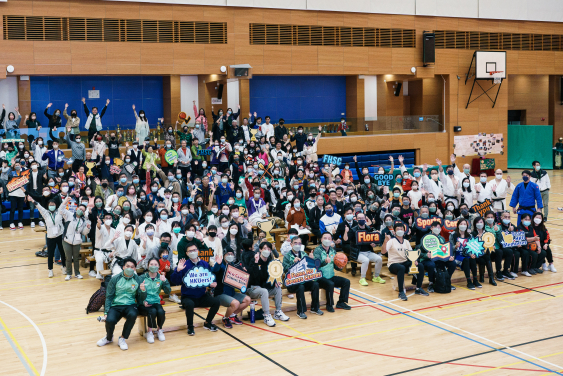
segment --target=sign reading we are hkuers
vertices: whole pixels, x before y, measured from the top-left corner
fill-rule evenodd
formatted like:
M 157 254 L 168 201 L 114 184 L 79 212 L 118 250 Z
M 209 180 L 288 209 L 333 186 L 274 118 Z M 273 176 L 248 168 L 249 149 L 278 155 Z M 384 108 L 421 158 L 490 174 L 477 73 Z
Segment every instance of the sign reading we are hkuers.
M 184 284 L 188 288 L 196 288 L 207 287 L 211 285 L 211 283 L 215 282 L 215 276 L 208 268 L 197 266 L 195 266 L 186 273 L 183 279 Z
M 480 216 L 484 217 L 485 213 L 488 211 L 492 210 L 492 201 L 489 199 L 487 199 L 481 203 L 477 203 L 470 208 L 475 212 L 479 214 Z
M 434 222 L 439 222 L 441 226 L 443 224 L 442 219 L 439 217 L 435 217 L 427 218 L 417 217 L 414 224 L 417 229 L 422 231 L 427 230 L 431 227 Z
M 383 242 L 382 241 L 381 233 L 376 231 L 377 232 L 370 232 L 360 230 L 356 232 L 356 244 L 359 245 L 371 244 L 373 243 L 379 245 Z

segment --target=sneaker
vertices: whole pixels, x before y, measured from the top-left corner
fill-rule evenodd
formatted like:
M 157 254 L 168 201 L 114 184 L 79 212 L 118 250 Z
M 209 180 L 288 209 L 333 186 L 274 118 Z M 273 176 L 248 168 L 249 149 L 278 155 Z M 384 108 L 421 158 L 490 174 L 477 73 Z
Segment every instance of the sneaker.
M 495 279 L 499 281 L 503 281 L 504 279 L 503 273 L 501 271 L 497 271 L 495 275 Z
M 497 286 L 497 284 L 495 280 L 496 279 L 492 277 L 490 278 L 489 279 L 489 284 L 494 285 L 492 286 Z
M 95 277 L 99 280 L 103 280 L 103 278 L 100 272 L 97 272 Z
M 65 266 L 61 266 L 61 271 L 63 275 L 66 275 L 66 268 Z
M 237 325 L 241 325 L 244 323 L 237 317 L 239 316 L 233 316 L 229 317 L 229 318 L 231 322 L 231 324 Z
M 20 221 L 18 224 L 18 228 L 21 230 L 23 230 L 24 227 L 22 223 Z
M 547 263 L 543 263 L 542 265 L 542 269 L 545 271 L 548 271 L 549 269 L 548 265 Z
M 297 312 L 297 316 L 302 319 L 307 319 L 307 317 L 305 313 L 301 312 Z
M 401 300 L 406 301 L 408 300 L 408 298 L 405 293 L 406 292 L 402 291 L 398 294 L 398 296 Z
M 10 230 L 15 230 L 16 228 L 14 223 L 11 223 L 10 226 Z
M 283 311 L 279 310 L 276 310 L 274 315 L 274 319 L 282 321 L 289 321 L 290 319 L 289 317 L 285 315 Z
M 433 286 L 433 284 L 431 283 L 429 284 L 427 289 L 428 293 L 433 293 L 435 292 Z
M 544 271 L 540 268 L 534 268 L 534 270 L 535 270 L 537 274 L 543 274 Z
M 351 307 L 347 304 L 344 302 L 339 302 L 336 304 L 336 308 L 347 310 L 351 310 Z
M 518 278 L 518 274 L 513 272 L 510 272 L 510 275 L 515 278 Z
M 147 342 L 150 344 L 153 344 L 154 342 L 154 336 L 153 332 L 148 332 L 146 335 Z
M 205 322 L 203 326 L 203 328 L 212 332 L 216 332 L 218 330 L 217 326 L 212 323 L 209 323 Z
M 549 270 L 554 273 L 558 272 L 557 271 L 553 264 L 550 264 L 549 266 Z
M 422 288 L 418 288 L 415 290 L 415 294 L 418 295 L 429 296 L 429 293 L 427 292 Z
M 324 314 L 320 309 L 319 307 L 317 310 L 311 310 L 312 313 L 314 313 L 318 315 L 322 315 Z
M 372 278 L 372 282 L 377 283 L 384 284 L 386 281 L 379 276 Z
M 294 299 L 294 294 L 289 294 L 286 296 L 290 299 Z
M 113 342 L 111 341 L 113 340 L 108 340 L 107 337 L 105 337 L 101 339 L 97 342 L 97 346 L 101 347 L 106 345 Z
M 359 284 L 363 286 L 368 286 L 368 284 L 365 278 L 361 278 L 359 281 Z
M 475 288 L 474 284 L 470 281 L 468 281 L 467 286 L 467 288 L 471 290 L 475 290 Z
M 169 301 L 180 304 L 181 302 L 181 300 L 176 296 L 178 295 L 172 294 L 169 297 Z
M 473 284 L 476 288 L 482 288 L 482 286 L 480 282 L 475 278 L 474 277 Z
M 72 275 L 68 275 L 65 277 L 65 281 L 70 281 L 72 277 L 70 276 Z
M 334 313 L 335 311 L 334 307 L 330 306 L 327 306 L 326 309 L 327 312 Z
M 32 228 L 35 228 L 35 223 L 33 220 L 30 224 L 31 229 Z
M 532 275 L 527 271 L 522 271 L 521 274 L 528 277 L 532 277 Z
M 508 272 L 504 272 L 502 273 L 504 278 L 509 280 L 513 280 L 515 279 L 512 275 L 512 274 Z
M 271 315 L 272 314 L 264 314 L 264 322 L 267 326 L 272 327 L 274 327 L 276 324 L 274 320 Z
M 451 291 L 457 290 L 456 289 L 456 287 L 452 285 L 451 286 Z
M 39 224 L 37 224 L 41 227 L 45 227 L 45 223 L 43 221 L 39 221 Z
M 164 333 L 162 329 L 159 329 L 157 332 L 157 336 L 160 342 L 161 340 L 161 342 L 165 341 L 165 338 Z
M 96 271 L 92 270 L 91 270 L 88 275 L 93 278 L 95 278 L 97 275 Z
M 78 279 L 82 279 L 84 278 L 80 275 L 82 274 L 77 274 L 75 277 Z
M 189 336 L 194 336 L 195 334 L 194 328 L 195 327 L 192 326 L 188 327 L 188 328 L 187 332 Z
M 1 224 L 0 225 L 0 230 L 3 230 L 3 228 Z
M 125 339 L 123 337 L 119 337 L 118 344 L 121 350 L 128 350 L 128 346 Z M 154 343 L 154 338 L 153 341 Z
M 528 273 L 532 275 L 536 275 L 536 270 L 535 272 L 534 268 L 530 268 L 528 271 Z
M 232 329 L 232 325 L 230 319 L 226 317 L 225 316 L 222 320 L 222 322 L 225 328 L 230 329 Z
M 53 270 L 51 270 L 53 269 L 49 270 L 49 278 L 53 278 L 54 276 Z
M 62 266 L 62 261 L 61 260 L 57 260 L 54 262 L 58 265 Z M 49 257 L 47 256 L 41 256 L 44 257 Z

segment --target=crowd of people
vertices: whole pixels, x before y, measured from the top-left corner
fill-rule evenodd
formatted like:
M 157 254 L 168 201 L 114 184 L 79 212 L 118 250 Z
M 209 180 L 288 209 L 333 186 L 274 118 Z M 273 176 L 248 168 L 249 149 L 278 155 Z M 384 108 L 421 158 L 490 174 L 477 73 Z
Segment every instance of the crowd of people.
M 399 298 L 407 300 L 404 279 L 412 265 L 418 270 L 412 275 L 416 295 L 427 296 L 434 291 L 437 270 L 446 270 L 451 276 L 458 267 L 464 272 L 469 289 L 481 288 L 487 271 L 489 283 L 556 271 L 550 246 L 551 238 L 545 226 L 550 179 L 538 162 L 533 162 L 533 172 L 525 170 L 517 187 L 499 168 L 491 181 L 485 172 L 473 177 L 469 164 L 457 165 L 455 155 L 445 167 L 439 159 L 433 167 L 426 164 L 407 169 L 400 155 L 398 172 L 391 156 L 390 167 L 381 165 L 374 174 L 356 161 L 339 166 L 323 163 L 316 154 L 322 127 L 316 136 L 300 127 L 287 129 L 282 118 L 275 127 L 268 115 L 263 119 L 253 112 L 239 122 L 241 109 L 213 112 L 210 118 L 194 104 L 195 126 L 182 125 L 167 126 L 163 144 L 149 138 L 148 121 L 144 112 L 134 110 L 137 138 L 129 146 L 114 130 L 104 131 L 101 120 L 109 101 L 101 112 L 84 106 L 90 151 L 82 140 L 76 111 L 64 109 L 66 140 L 73 157 L 65 159 L 60 140 L 52 136 L 47 146 L 41 136 L 35 139 L 27 150 L 25 143 L 3 143 L 2 153 L 2 199 L 10 201 L 10 228 L 15 231 L 14 213 L 17 209 L 20 229 L 25 203 L 30 207 L 31 227 L 35 226 L 33 209 L 38 208 L 40 225 L 45 227 L 49 278 L 54 276 L 54 263 L 60 261 L 65 279 L 80 278 L 80 250 L 82 242 L 91 241 L 96 262 L 90 262 L 89 277 L 101 279 L 105 264 L 113 276 L 107 287 L 105 310 L 106 336 L 97 343 L 100 347 L 113 341 L 115 324 L 122 318 L 126 320 L 118 345 L 127 350 L 127 340 L 139 312 L 148 316 L 148 343 L 165 339 L 162 329 L 165 321 L 162 294 L 185 309 L 189 335 L 194 335 L 194 307 L 209 307 L 203 328 L 216 332 L 213 320 L 221 306 L 227 308 L 222 323 L 226 329 L 242 324 L 241 313 L 254 301 L 260 301 L 266 326 L 290 319 L 282 310 L 282 283 L 269 283 L 268 265 L 273 259 L 282 258 L 284 273 L 306 256 L 320 261 L 321 278 L 288 288 L 288 297 L 297 299 L 297 318 L 308 318 L 304 291 L 311 291 L 310 312 L 321 316 L 320 289 L 325 289 L 326 313 L 338 308 L 346 310 L 351 280 L 335 274 L 337 251 L 349 255 L 352 277 L 359 273 L 359 285 L 387 283 L 381 274 L 384 257 L 390 273 L 396 275 Z M 434 234 L 444 243 L 449 242 L 452 252 L 448 260 L 435 262 L 420 243 L 425 234 Z M 187 287 L 183 277 L 195 267 L 207 268 L 217 278 L 209 287 Z M 222 281 L 228 265 L 244 269 L 250 276 L 247 291 L 239 291 Z M 256 226 L 262 220 L 272 220 L 278 228 L 287 228 L 287 237 L 278 250 Z M 488 232 L 495 234 L 495 246 L 478 257 L 467 252 L 466 243 Z M 502 231 L 525 231 L 527 246 L 502 247 Z M 356 233 L 380 231 L 383 244 L 357 244 Z M 21 115 L 16 111 L 3 123 L 7 137 L 15 138 Z M 29 183 L 9 192 L 7 186 L 29 169 Z M 61 126 L 60 109 L 49 115 L 45 109 L 51 131 Z M 471 206 L 491 200 L 491 208 L 481 216 Z M 391 186 L 381 185 L 377 174 L 394 174 Z M 420 257 L 413 262 L 406 256 L 413 248 L 420 249 Z M 432 224 L 424 229 L 414 226 L 419 216 Z M 181 285 L 181 297 L 171 294 L 171 286 Z M 25 118 L 41 127 L 34 112 Z M 454 228 L 446 228 L 443 220 L 455 221 Z M 509 205 L 519 217 L 514 225 Z M 334 289 L 339 287 L 338 302 L 334 303 Z M 276 307 L 271 313 L 269 300 L 272 296 Z M 426 274 L 429 283 L 426 290 L 422 287 Z M 369 264 L 374 263 L 373 273 L 368 276 Z M 173 149 L 178 158 L 167 158 Z M 510 204 L 505 200 L 512 191 Z

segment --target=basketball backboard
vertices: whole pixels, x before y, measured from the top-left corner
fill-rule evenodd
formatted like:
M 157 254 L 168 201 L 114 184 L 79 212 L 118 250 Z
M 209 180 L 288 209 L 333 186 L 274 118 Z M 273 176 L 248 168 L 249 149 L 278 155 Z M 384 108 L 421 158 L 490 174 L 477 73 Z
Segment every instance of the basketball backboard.
M 475 78 L 478 80 L 489 80 L 493 79 L 491 72 L 499 72 L 493 75 L 499 78 L 506 79 L 506 51 L 475 51 Z

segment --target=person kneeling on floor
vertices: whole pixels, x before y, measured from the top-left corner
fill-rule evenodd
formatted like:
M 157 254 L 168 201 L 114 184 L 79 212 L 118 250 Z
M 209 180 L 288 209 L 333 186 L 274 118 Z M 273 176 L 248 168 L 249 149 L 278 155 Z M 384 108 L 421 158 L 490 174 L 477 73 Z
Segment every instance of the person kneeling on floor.
M 135 260 L 131 258 L 124 259 L 124 266 L 122 272 L 112 277 L 106 289 L 105 316 L 106 336 L 97 342 L 97 345 L 101 347 L 113 342 L 113 333 L 116 325 L 122 317 L 126 319 L 121 336 L 119 337 L 118 344 L 123 351 L 128 349 L 126 341 L 129 337 L 131 331 L 135 324 L 138 314 L 137 303 L 145 302 L 147 295 L 144 279 L 136 274 L 136 264 Z
M 214 290 L 214 295 L 220 302 L 221 306 L 228 307 L 222 321 L 225 328 L 231 329 L 233 324 L 238 325 L 243 325 L 242 321 L 238 318 L 238 314 L 242 312 L 249 305 L 251 300 L 249 296 L 239 292 L 236 292 L 234 288 L 228 285 L 223 283 L 224 276 L 227 266 L 231 265 L 238 269 L 243 269 L 240 264 L 235 263 L 236 256 L 234 251 L 229 246 L 225 251 L 224 255 L 218 254 L 214 257 L 216 262 L 212 270 L 216 277 L 217 285 Z
M 206 292 L 206 286 L 198 287 L 187 286 L 184 282 L 184 278 L 188 272 L 196 266 L 205 269 L 211 270 L 208 263 L 198 257 L 199 252 L 197 245 L 193 242 L 186 243 L 186 250 L 189 260 L 180 259 L 176 268 L 172 274 L 171 279 L 171 283 L 177 285 L 181 285 L 181 303 L 185 311 L 188 328 L 188 335 L 192 336 L 195 335 L 193 322 L 194 308 L 203 307 L 209 307 L 209 309 L 203 328 L 214 332 L 219 329 L 213 324 L 213 320 L 219 308 L 220 304 L 219 299 L 213 297 Z M 214 282 L 210 284 L 210 288 L 215 288 L 218 283 Z
M 250 275 L 249 284 L 249 288 L 247 292 L 251 299 L 260 299 L 264 315 L 264 321 L 268 326 L 272 327 L 276 325 L 274 319 L 284 321 L 288 321 L 289 319 L 282 310 L 282 292 L 281 285 L 276 282 L 273 286 L 268 282 L 269 278 L 268 265 L 273 259 L 271 252 L 273 246 L 268 242 L 264 242 L 260 244 L 260 251 L 256 253 L 253 260 L 248 260 L 246 267 Z M 269 296 L 274 296 L 276 310 L 273 319 L 270 313 L 269 300 Z
M 304 291 L 311 291 L 311 312 L 319 315 L 323 315 L 323 313 L 320 309 L 319 304 L 319 285 L 317 281 L 308 281 L 303 283 L 292 285 L 287 287 L 288 292 L 295 294 L 297 299 L 297 316 L 302 319 L 307 319 L 306 313 L 307 309 Z M 292 246 L 292 250 L 284 256 L 283 265 L 284 273 L 288 273 L 289 269 L 308 255 L 302 250 L 304 248 L 300 237 L 296 236 L 291 240 Z
M 147 321 L 148 331 L 146 337 L 148 343 L 154 343 L 154 338 L 153 329 L 157 328 L 157 336 L 160 341 L 164 341 L 165 337 L 162 329 L 165 319 L 165 312 L 161 304 L 160 293 L 162 289 L 166 294 L 170 294 L 170 285 L 164 274 L 159 274 L 159 260 L 153 256 L 148 262 L 148 271 L 140 277 L 143 278 L 147 293 L 146 299 L 137 306 L 140 313 L 147 316 Z
M 397 276 L 399 298 L 405 301 L 408 300 L 404 288 L 404 274 L 408 273 L 408 269 L 411 267 L 412 263 L 407 257 L 407 252 L 412 251 L 412 248 L 409 241 L 403 238 L 404 234 L 404 225 L 398 222 L 394 225 L 395 236 L 392 239 L 390 235 L 386 235 L 382 248 L 382 254 L 388 253 L 388 265 L 389 271 Z M 415 264 L 418 268 L 418 274 L 416 274 L 416 287 L 415 294 L 427 296 L 430 295 L 422 288 L 422 284 L 424 276 L 424 265 L 415 260 Z

